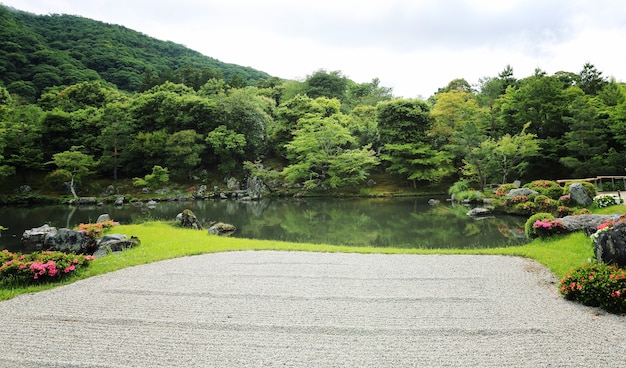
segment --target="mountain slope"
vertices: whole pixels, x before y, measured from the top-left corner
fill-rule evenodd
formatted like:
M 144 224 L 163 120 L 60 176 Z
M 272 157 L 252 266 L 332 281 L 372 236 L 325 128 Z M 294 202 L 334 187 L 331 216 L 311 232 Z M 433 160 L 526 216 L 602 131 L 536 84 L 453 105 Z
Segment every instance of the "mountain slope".
M 225 63 L 172 42 L 158 40 L 122 26 L 109 24 L 81 17 L 68 15 L 36 15 L 0 5 L 0 80 L 10 92 L 29 98 L 37 97 L 46 87 L 71 84 L 89 80 L 102 79 L 118 86 L 121 90 L 132 91 L 141 90 L 147 80 L 170 80 L 181 70 L 185 68 L 204 73 L 204 75 L 222 76 L 226 81 L 236 76 L 251 85 L 261 78 L 270 78 L 268 74 L 251 68 Z

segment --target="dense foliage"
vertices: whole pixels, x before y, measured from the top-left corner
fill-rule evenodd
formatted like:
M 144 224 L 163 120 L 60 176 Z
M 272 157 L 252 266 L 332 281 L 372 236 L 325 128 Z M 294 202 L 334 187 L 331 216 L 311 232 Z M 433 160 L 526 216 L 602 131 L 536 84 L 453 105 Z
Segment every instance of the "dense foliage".
M 9 91 L 31 101 L 42 94 L 46 88 L 61 85 L 70 85 L 87 81 L 107 81 L 121 90 L 133 92 L 147 89 L 166 81 L 183 82 L 198 89 L 210 78 L 222 78 L 238 86 L 254 85 L 260 78 L 269 79 L 269 74 L 250 68 L 224 63 L 174 43 L 161 41 L 121 26 L 113 25 L 75 16 L 57 14 L 40 16 L 0 6 L 0 79 Z
M 358 84 L 337 71 L 316 70 L 302 81 L 287 81 L 245 68 L 223 64 L 173 43 L 155 40 L 126 28 L 66 15 L 37 16 L 0 7 L 0 177 L 12 177 L 32 186 L 32 173 L 48 173 L 46 183 L 55 189 L 70 181 L 82 186 L 91 178 L 145 178 L 157 166 L 167 171 L 173 181 L 187 179 L 202 180 L 209 175 L 242 177 L 253 169 L 270 179 L 312 190 L 361 186 L 375 170 L 413 185 L 465 179 L 469 188 L 480 190 L 492 185 L 507 182 L 622 174 L 626 158 L 626 100 L 623 85 L 607 79 L 592 64 L 585 64 L 579 73 L 561 72 L 549 75 L 539 69 L 531 76 L 517 80 L 509 66 L 496 76 L 484 78 L 474 87 L 462 79 L 454 80 L 427 100 L 394 98 L 391 89 L 381 86 L 378 79 Z M 535 182 L 532 186 L 554 202 L 558 200 L 556 192 Z M 554 205 L 544 200 L 535 205 Z

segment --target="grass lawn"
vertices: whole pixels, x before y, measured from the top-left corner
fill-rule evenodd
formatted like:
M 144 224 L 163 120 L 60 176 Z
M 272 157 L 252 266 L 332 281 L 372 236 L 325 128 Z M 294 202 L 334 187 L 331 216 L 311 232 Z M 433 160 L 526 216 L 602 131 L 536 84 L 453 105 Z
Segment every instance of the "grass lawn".
M 174 258 L 216 252 L 251 250 L 310 251 L 319 252 L 373 253 L 396 254 L 466 254 L 479 255 L 483 254 L 520 256 L 534 259 L 547 267 L 559 278 L 565 275 L 569 270 L 582 264 L 593 258 L 593 247 L 590 239 L 581 232 L 547 239 L 537 239 L 530 243 L 522 246 L 484 249 L 420 249 L 357 247 L 326 245 L 221 237 L 208 235 L 206 231 L 198 231 L 179 228 L 164 222 L 149 222 L 142 224 L 117 226 L 111 231 L 137 237 L 142 241 L 140 246 L 123 252 L 96 259 L 85 269 L 64 281 L 33 286 L 7 285 L 0 283 L 0 300 L 6 300 L 20 294 L 44 290 L 81 279 L 114 271 L 124 268 Z

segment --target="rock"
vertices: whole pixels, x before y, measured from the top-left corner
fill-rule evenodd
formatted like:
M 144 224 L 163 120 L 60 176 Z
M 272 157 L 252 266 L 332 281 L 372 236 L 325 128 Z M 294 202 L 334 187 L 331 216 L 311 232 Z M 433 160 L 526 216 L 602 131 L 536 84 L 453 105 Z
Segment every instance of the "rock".
M 128 248 L 132 248 L 138 246 L 141 242 L 137 237 L 133 236 L 129 238 L 124 234 L 109 234 L 101 239 L 98 243 L 98 248 L 104 247 L 109 252 L 118 252 Z
M 96 223 L 100 223 L 104 222 L 111 221 L 111 216 L 110 218 L 109 214 L 102 214 L 97 218 Z
M 110 196 L 114 194 L 115 193 L 115 189 L 113 185 L 108 185 L 106 189 L 103 194 L 105 196 Z
M 145 188 L 142 188 L 142 193 L 145 194 L 149 194 L 151 193 L 151 189 L 147 187 L 143 187 Z
M 507 194 L 507 198 L 513 198 L 519 196 L 527 196 L 540 194 L 536 191 L 532 190 L 528 188 L 515 188 L 510 190 Z
M 431 205 L 431 206 L 440 204 L 440 200 L 433 199 L 429 199 L 428 204 Z
M 192 193 L 192 197 L 195 199 L 202 199 L 206 197 L 208 188 L 206 185 L 200 185 L 197 190 L 196 190 Z
M 122 207 L 124 205 L 125 197 L 123 196 L 117 196 L 115 202 L 114 201 L 114 206 L 118 207 Z
M 220 199 L 228 199 L 228 196 L 223 192 L 221 192 L 219 196 L 220 196 Z
M 49 225 L 45 224 L 43 226 L 24 231 L 20 241 L 23 247 L 27 249 L 42 250 L 43 248 L 45 238 L 49 234 L 56 234 L 58 230 L 54 227 L 50 227 Z
M 147 208 L 152 209 L 156 208 L 157 204 L 157 202 L 153 200 L 151 200 L 147 202 L 146 205 Z
M 184 209 L 183 212 L 176 216 L 179 221 L 181 226 L 185 228 L 189 228 L 199 230 L 203 229 L 203 228 L 198 219 L 192 211 L 188 209 Z
M 230 224 L 222 223 L 223 222 L 218 222 L 210 227 L 208 231 L 210 235 L 214 235 L 227 236 L 231 234 L 236 231 L 236 227 Z
M 32 191 L 32 188 L 28 185 L 22 185 L 18 188 L 18 192 L 21 193 L 28 193 Z
M 573 232 L 583 230 L 585 234 L 589 236 L 596 232 L 597 226 L 607 221 L 612 220 L 618 221 L 619 217 L 619 214 L 611 215 L 585 214 L 581 215 L 571 215 L 561 218 L 557 219 L 560 220 L 568 232 Z
M 246 192 L 246 196 L 251 198 L 252 199 L 257 199 L 261 198 L 261 193 L 265 185 L 264 186 L 263 180 L 255 176 L 253 177 L 248 177 L 246 181 L 246 187 L 247 185 Z
M 48 233 L 44 240 L 43 250 L 60 251 L 60 252 L 81 254 L 86 253 L 92 253 L 95 249 L 95 243 L 92 238 L 88 237 L 86 231 L 77 231 L 65 228 L 60 228 L 55 235 L 55 233 Z
M 570 200 L 574 202 L 577 205 L 585 207 L 590 205 L 593 203 L 593 199 L 589 195 L 581 183 L 574 183 L 569 187 Z
M 626 267 L 626 223 L 617 223 L 612 229 L 600 232 L 594 243 L 595 243 L 594 252 L 598 262 L 615 265 L 619 267 Z
M 97 198 L 95 197 L 80 197 L 78 201 L 78 204 L 81 205 L 96 205 L 97 203 Z
M 240 189 L 240 184 L 238 180 L 236 178 L 232 177 L 226 180 L 227 188 L 232 191 L 234 191 Z
M 467 212 L 467 215 L 471 217 L 484 217 L 492 214 L 492 209 L 490 208 L 480 207 L 476 207 Z

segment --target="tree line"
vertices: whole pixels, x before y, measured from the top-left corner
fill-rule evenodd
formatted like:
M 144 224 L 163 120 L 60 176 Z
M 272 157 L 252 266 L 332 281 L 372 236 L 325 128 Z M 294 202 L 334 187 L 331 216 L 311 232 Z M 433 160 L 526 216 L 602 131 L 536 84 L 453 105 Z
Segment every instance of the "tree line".
M 34 104 L 0 86 L 0 174 L 4 176 L 21 175 L 26 181 L 30 172 L 48 172 L 50 183 L 69 181 L 79 168 L 61 164 L 54 158 L 72 157 L 69 162 L 87 162 L 93 174 L 113 179 L 140 177 L 150 173 L 155 166 L 166 167 L 174 178 L 188 178 L 200 171 L 239 176 L 246 172 L 266 178 L 277 178 L 312 190 L 359 185 L 375 170 L 400 177 L 410 183 L 435 183 L 445 179 L 463 178 L 479 186 L 516 180 L 551 179 L 623 174 L 626 151 L 626 105 L 623 85 L 606 78 L 591 64 L 585 64 L 579 73 L 561 72 L 549 75 L 538 69 L 530 76 L 517 80 L 508 66 L 496 76 L 484 78 L 474 87 L 462 79 L 453 80 L 427 100 L 397 98 L 376 79 L 366 83 L 355 83 L 338 71 L 317 70 L 302 81 L 286 81 L 275 78 L 260 79 L 255 86 L 236 86 L 214 76 L 198 87 L 190 78 L 181 83 L 165 82 L 140 92 L 127 92 L 100 81 L 90 81 L 47 89 Z

